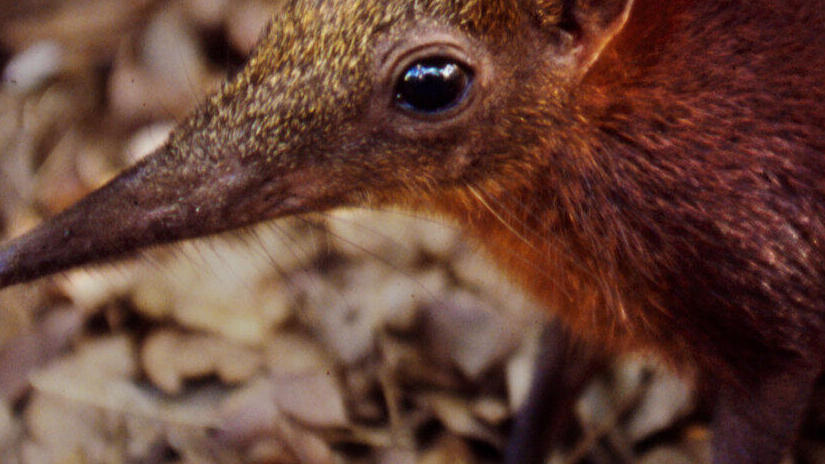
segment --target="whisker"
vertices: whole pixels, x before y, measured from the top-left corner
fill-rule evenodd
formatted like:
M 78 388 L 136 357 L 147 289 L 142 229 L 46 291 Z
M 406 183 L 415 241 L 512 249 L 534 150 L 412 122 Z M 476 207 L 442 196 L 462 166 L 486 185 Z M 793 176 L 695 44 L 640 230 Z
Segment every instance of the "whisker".
M 384 214 L 390 214 L 405 218 L 414 219 L 418 221 L 424 222 L 441 226 L 456 232 L 462 232 L 465 230 L 454 221 L 441 218 L 440 217 L 425 213 L 419 213 L 413 210 L 401 209 L 393 207 L 366 207 L 360 209 L 377 212 Z
M 255 247 L 263 253 L 274 272 L 277 274 L 278 282 L 289 290 L 288 297 L 292 306 L 297 308 L 298 304 L 297 288 L 291 278 L 291 272 L 286 269 L 278 260 L 267 245 L 261 234 L 261 227 L 256 227 L 249 232 L 249 236 Z M 286 242 L 298 243 L 288 237 L 283 239 L 286 235 L 285 230 L 277 224 L 273 223 L 267 225 L 267 229 L 273 233 L 273 235 L 277 234 L 279 240 Z M 304 258 L 300 257 L 293 247 L 287 247 L 297 262 L 307 261 L 312 258 L 308 256 Z M 302 248 L 301 252 L 306 252 Z
M 531 227 L 525 219 L 503 207 L 503 203 L 494 196 L 488 199 L 482 191 L 471 185 L 467 188 L 477 200 L 503 225 L 522 242 L 535 251 L 542 257 L 547 258 L 547 250 L 551 249 L 561 257 L 567 260 L 570 266 L 580 271 L 585 275 L 593 278 L 604 299 L 604 304 L 615 309 L 621 320 L 627 322 L 629 318 L 626 307 L 618 289 L 611 283 L 615 280 L 609 277 L 616 274 L 612 260 L 605 260 L 602 264 L 608 268 L 600 267 L 595 269 L 580 260 L 551 236 L 544 236 Z M 512 254 L 521 261 L 529 264 L 540 272 L 551 281 L 562 294 L 569 298 L 573 295 L 562 285 L 556 283 L 557 276 L 541 268 L 530 260 Z M 543 243 L 546 248 L 543 249 L 530 240 L 529 235 Z M 596 234 L 584 234 L 592 237 L 594 249 L 598 249 L 598 245 L 595 241 Z M 530 209 L 524 209 L 528 216 L 536 219 Z M 518 201 L 510 192 L 501 192 L 510 195 L 513 201 Z M 515 228 L 520 227 L 524 229 L 529 236 Z M 496 206 L 505 212 L 500 213 L 496 210 Z
M 535 261 L 506 249 L 510 256 L 529 266 L 535 270 L 541 275 L 547 278 L 548 282 L 552 283 L 558 291 L 568 299 L 572 299 L 573 295 L 565 286 L 557 283 L 558 275 L 538 265 Z M 502 215 L 498 214 L 489 203 L 485 201 L 481 193 L 472 186 L 468 186 L 471 192 L 491 214 L 507 228 L 512 233 L 528 246 L 542 256 L 546 256 L 546 253 L 519 233 L 515 228 L 504 219 Z M 535 233 L 537 237 L 540 234 Z M 523 224 L 523 221 L 519 221 Z
M 497 212 L 490 205 L 476 189 L 473 185 L 468 185 L 467 188 L 494 217 L 521 241 L 532 249 L 540 252 L 537 246 L 525 237 L 518 231 Z
M 302 214 L 291 217 L 296 221 L 300 221 L 314 233 L 321 234 L 321 238 L 317 240 L 319 247 L 314 253 L 301 248 L 301 253 L 307 257 L 303 258 L 295 251 L 295 247 L 288 247 L 290 252 L 297 262 L 311 263 L 320 255 L 333 253 L 336 251 L 328 237 L 334 235 L 322 224 L 309 218 L 307 214 Z M 323 282 L 330 282 L 326 279 L 310 279 L 306 282 L 311 288 L 310 298 L 329 292 L 333 292 L 343 304 L 344 307 L 353 308 L 358 306 L 352 303 L 351 298 L 339 285 L 328 285 Z M 273 221 L 269 226 L 288 243 L 300 244 L 306 241 L 297 239 L 293 233 L 297 233 L 294 227 L 281 227 Z M 286 272 L 283 280 L 289 285 L 300 289 L 300 285 L 296 286 L 293 280 L 296 272 Z M 316 239 L 311 239 L 310 242 L 316 243 Z
M 391 270 L 408 279 L 415 283 L 417 287 L 424 291 L 426 295 L 432 299 L 437 299 L 437 296 L 428 288 L 422 284 L 414 274 L 404 269 L 381 254 L 339 234 L 327 230 L 325 233 L 360 251 L 384 265 Z M 400 242 L 385 234 L 380 233 L 369 227 L 361 224 L 357 221 L 350 220 L 339 216 L 324 214 L 326 220 L 339 221 L 354 225 L 360 229 L 370 232 L 376 236 L 397 246 L 410 249 Z M 296 216 L 300 220 L 307 220 L 302 216 Z

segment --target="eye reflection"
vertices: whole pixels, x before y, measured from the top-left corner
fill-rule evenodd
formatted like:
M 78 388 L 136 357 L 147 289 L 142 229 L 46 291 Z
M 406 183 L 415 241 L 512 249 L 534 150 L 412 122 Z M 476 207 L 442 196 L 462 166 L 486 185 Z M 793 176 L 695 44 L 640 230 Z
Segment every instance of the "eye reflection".
M 458 104 L 466 95 L 472 79 L 472 73 L 463 65 L 452 59 L 443 57 L 425 58 L 413 64 L 404 71 L 396 85 L 395 100 L 404 109 L 421 113 L 435 113 L 447 110 Z

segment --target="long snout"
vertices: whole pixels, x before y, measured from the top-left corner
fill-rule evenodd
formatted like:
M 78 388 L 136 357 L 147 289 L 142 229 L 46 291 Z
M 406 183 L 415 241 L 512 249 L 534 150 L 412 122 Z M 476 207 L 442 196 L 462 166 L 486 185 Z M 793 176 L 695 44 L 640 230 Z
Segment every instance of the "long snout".
M 76 204 L 27 233 L 3 245 L 0 249 L 0 287 L 30 280 L 73 267 L 121 257 L 147 246 L 212 234 L 244 226 L 265 218 L 255 198 L 263 192 L 270 196 L 269 215 L 279 215 L 296 202 L 281 202 L 284 208 L 278 208 L 279 198 L 285 198 L 279 182 L 270 178 L 267 184 L 255 176 L 228 163 L 212 163 L 191 154 L 177 154 L 167 145 Z
M 140 163 L 122 174 L 78 203 L 23 235 L 5 244 L 0 249 L 0 287 L 22 282 L 79 265 L 121 256 L 149 244 L 167 242 L 190 235 L 194 224 L 198 221 L 197 212 L 186 207 L 185 202 L 175 201 L 175 193 L 181 196 L 182 192 L 168 192 L 160 196 L 154 188 L 159 182 L 147 182 L 153 175 L 150 163 Z M 153 156 L 163 156 L 162 152 Z M 167 180 L 162 183 L 169 185 Z

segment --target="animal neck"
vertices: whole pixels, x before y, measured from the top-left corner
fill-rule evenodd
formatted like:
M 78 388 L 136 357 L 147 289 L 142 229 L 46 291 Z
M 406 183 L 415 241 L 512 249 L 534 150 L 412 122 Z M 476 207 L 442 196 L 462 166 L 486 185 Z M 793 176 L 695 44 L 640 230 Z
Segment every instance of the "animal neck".
M 591 334 L 617 349 L 628 348 L 618 343 L 628 341 L 627 332 L 634 332 L 642 322 L 635 320 L 642 312 L 632 309 L 639 304 L 630 297 L 643 294 L 630 288 L 636 285 L 629 269 L 633 265 L 620 259 L 628 253 L 621 248 L 626 245 L 616 235 L 615 219 L 605 198 L 606 193 L 596 188 L 604 182 L 588 180 L 588 176 L 604 175 L 586 170 L 564 174 L 568 177 L 560 182 L 557 171 L 547 168 L 539 168 L 525 174 L 515 183 L 491 182 L 471 185 L 440 196 L 436 209 L 445 215 L 454 218 L 483 245 L 513 282 L 528 290 L 544 307 L 562 316 L 578 333 Z

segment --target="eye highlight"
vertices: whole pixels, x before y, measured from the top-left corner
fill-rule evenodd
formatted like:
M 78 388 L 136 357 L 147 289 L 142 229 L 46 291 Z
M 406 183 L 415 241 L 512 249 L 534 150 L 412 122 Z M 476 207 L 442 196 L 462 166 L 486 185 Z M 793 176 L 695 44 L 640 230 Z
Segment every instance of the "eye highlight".
M 404 70 L 399 77 L 395 87 L 395 101 L 402 109 L 419 113 L 432 114 L 448 110 L 461 102 L 467 94 L 473 79 L 473 72 L 461 63 L 453 59 L 445 57 L 430 57 L 415 62 Z

